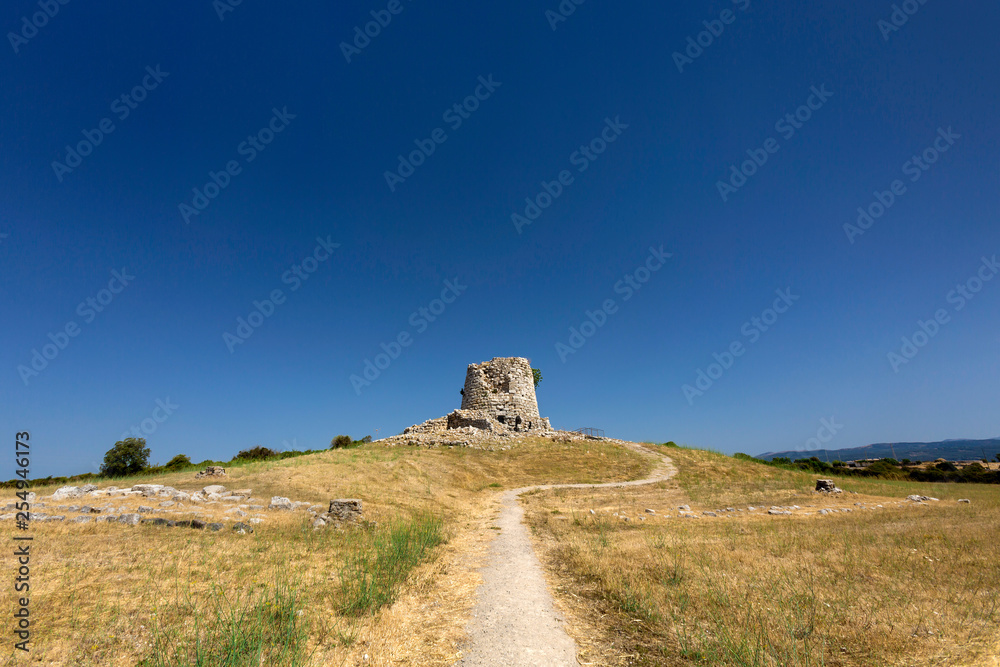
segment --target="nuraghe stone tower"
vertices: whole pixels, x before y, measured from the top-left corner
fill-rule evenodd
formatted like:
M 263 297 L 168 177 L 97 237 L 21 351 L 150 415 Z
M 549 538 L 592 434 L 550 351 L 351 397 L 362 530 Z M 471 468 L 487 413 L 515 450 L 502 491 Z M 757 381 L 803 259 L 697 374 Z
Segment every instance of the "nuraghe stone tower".
M 445 417 L 431 420 L 404 430 L 404 434 L 419 433 L 432 433 L 455 429 L 473 429 L 497 434 L 530 433 L 548 432 L 552 430 L 548 419 L 540 417 L 534 387 L 532 370 L 527 359 L 516 357 L 505 358 L 499 357 L 490 361 L 468 366 L 461 407 Z

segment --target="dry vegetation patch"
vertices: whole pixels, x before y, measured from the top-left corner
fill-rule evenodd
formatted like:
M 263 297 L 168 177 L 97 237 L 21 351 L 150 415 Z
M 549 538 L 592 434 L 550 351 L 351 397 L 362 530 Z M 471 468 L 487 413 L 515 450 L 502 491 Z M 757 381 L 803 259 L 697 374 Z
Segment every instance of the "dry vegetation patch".
M 537 483 L 606 481 L 642 476 L 651 462 L 619 447 L 591 441 L 558 442 L 527 440 L 504 452 L 458 449 L 386 448 L 374 443 L 365 447 L 229 468 L 225 480 L 194 480 L 190 473 L 115 480 L 115 486 L 154 482 L 192 491 L 208 483 L 253 489 L 253 497 L 282 496 L 323 505 L 333 498 L 352 497 L 363 499 L 366 524 L 341 530 L 312 530 L 306 512 L 267 511 L 253 534 L 238 535 L 228 527 L 238 519 L 223 513 L 230 505 L 207 506 L 188 503 L 160 510 L 155 499 L 95 499 L 94 505 L 153 506 L 157 511 L 143 516 L 182 519 L 189 510 L 213 521 L 229 516 L 225 530 L 218 532 L 150 525 L 35 523 L 32 563 L 33 664 L 85 666 L 231 665 L 452 664 L 478 581 L 478 558 L 501 489 Z M 52 502 L 46 501 L 45 513 L 73 515 L 56 509 L 59 504 L 87 505 L 87 498 Z M 13 609 L 13 588 L 4 586 L 0 606 Z M 40 496 L 52 495 L 52 487 L 32 489 Z M 354 609 L 344 602 L 352 596 L 359 601 Z M 0 502 L 13 502 L 12 490 Z M 7 663 L 20 659 L 10 652 Z
M 994 651 L 1000 623 L 1000 545 L 995 537 L 1000 526 L 1000 499 L 994 486 L 940 485 L 843 478 L 836 483 L 850 493 L 828 496 L 811 492 L 816 477 L 762 466 L 703 451 L 663 447 L 681 473 L 672 481 L 639 488 L 549 491 L 526 495 L 527 516 L 563 607 L 592 628 L 603 630 L 587 649 L 594 664 L 731 665 L 763 666 L 822 665 L 836 666 L 978 664 Z M 902 501 L 909 494 L 936 496 L 942 501 L 923 505 Z M 800 506 L 789 516 L 769 516 L 767 506 Z M 688 503 L 700 518 L 680 518 L 677 506 Z M 819 508 L 850 510 L 819 516 Z M 956 504 L 959 497 L 971 498 L 971 504 Z M 701 514 L 719 510 L 717 518 Z

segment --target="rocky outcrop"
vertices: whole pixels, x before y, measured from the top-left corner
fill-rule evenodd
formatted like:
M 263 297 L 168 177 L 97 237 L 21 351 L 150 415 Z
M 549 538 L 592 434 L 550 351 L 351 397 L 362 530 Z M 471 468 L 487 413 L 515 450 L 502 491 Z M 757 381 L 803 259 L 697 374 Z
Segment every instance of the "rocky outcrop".
M 312 524 L 314 528 L 320 528 L 329 525 L 339 525 L 346 522 L 355 522 L 361 520 L 363 510 L 362 505 L 362 501 L 358 499 L 331 499 L 328 511 L 317 516 Z

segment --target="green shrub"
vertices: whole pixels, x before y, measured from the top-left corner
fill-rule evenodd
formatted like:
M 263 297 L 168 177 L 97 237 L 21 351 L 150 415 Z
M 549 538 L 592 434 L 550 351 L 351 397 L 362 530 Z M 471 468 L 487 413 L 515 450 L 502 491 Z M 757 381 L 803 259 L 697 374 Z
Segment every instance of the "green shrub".
M 337 435 L 331 442 L 330 449 L 336 449 L 348 447 L 352 445 L 353 441 L 351 437 L 347 435 Z
M 165 464 L 164 468 L 168 470 L 174 470 L 190 466 L 191 462 L 190 458 L 186 455 L 178 454 Z
M 253 447 L 255 448 L 240 451 L 235 458 L 235 460 L 249 460 L 254 461 L 267 459 L 278 455 L 279 453 L 266 447 L 260 446 Z
M 105 454 L 103 463 L 100 469 L 102 474 L 108 477 L 120 477 L 139 473 L 149 467 L 148 462 L 150 451 L 144 438 L 127 438 L 118 442 Z

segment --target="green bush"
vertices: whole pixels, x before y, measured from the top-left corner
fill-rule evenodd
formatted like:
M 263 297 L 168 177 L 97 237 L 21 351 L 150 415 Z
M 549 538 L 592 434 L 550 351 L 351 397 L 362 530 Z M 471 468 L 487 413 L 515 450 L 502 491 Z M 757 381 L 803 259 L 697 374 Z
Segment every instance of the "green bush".
M 190 458 L 186 455 L 178 454 L 165 464 L 164 468 L 168 470 L 175 470 L 190 466 L 191 462 Z
M 535 388 L 537 388 L 543 378 L 540 370 L 536 368 L 532 368 L 533 382 Z
M 278 455 L 279 453 L 266 447 L 260 446 L 253 447 L 255 448 L 240 451 L 237 455 L 234 460 L 249 460 L 254 461 L 267 459 Z
M 105 454 L 103 463 L 100 468 L 102 475 L 109 477 L 120 477 L 139 473 L 149 467 L 148 462 L 150 451 L 144 438 L 127 438 L 118 442 Z
M 348 447 L 352 445 L 353 441 L 351 437 L 347 435 L 337 435 L 331 442 L 330 449 L 336 449 Z

